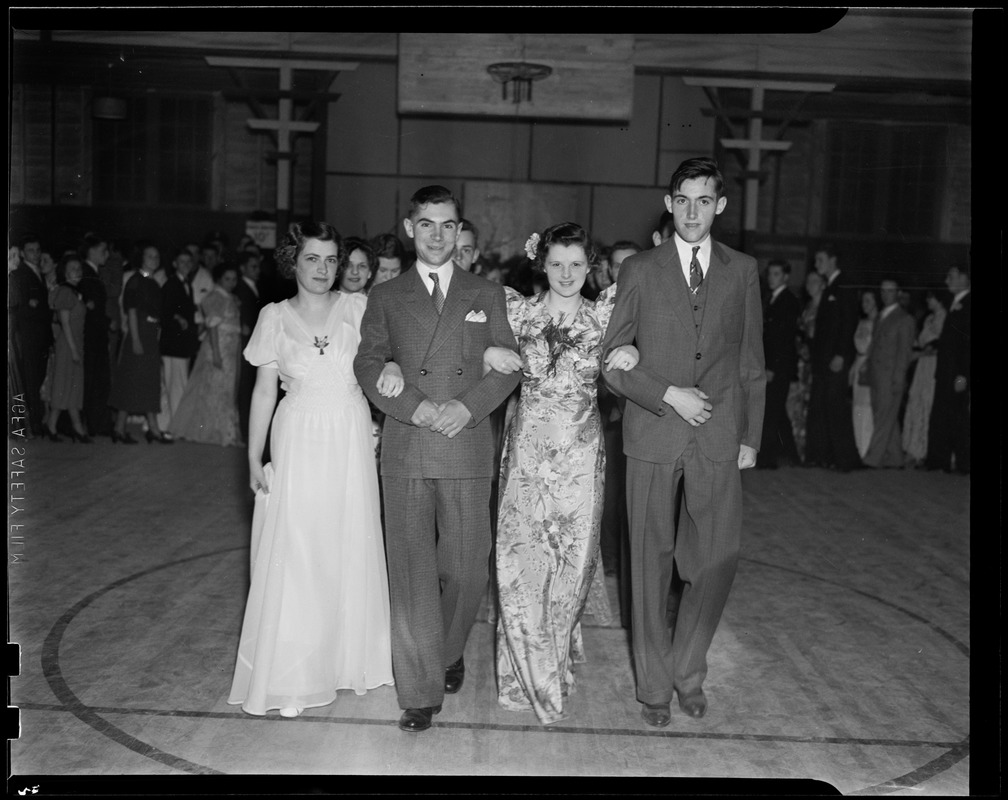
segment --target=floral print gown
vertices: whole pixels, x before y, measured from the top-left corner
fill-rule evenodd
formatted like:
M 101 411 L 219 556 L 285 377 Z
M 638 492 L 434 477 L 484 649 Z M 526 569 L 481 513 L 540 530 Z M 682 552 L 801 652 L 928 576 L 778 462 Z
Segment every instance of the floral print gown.
M 498 701 L 507 710 L 533 710 L 544 725 L 565 718 L 564 703 L 575 682 L 571 663 L 585 661 L 580 624 L 600 558 L 599 542 L 604 490 L 605 458 L 601 422 L 596 399 L 596 383 L 601 365 L 601 345 L 612 309 L 616 288 L 612 285 L 595 302 L 585 299 L 573 319 L 554 325 L 546 305 L 546 291 L 529 299 L 507 288 L 508 317 L 521 351 L 523 378 L 517 410 L 505 437 L 500 479 L 496 563 L 499 610 L 496 633 Z M 590 593 L 603 607 L 592 614 L 609 616 L 603 582 L 596 582 L 600 591 Z

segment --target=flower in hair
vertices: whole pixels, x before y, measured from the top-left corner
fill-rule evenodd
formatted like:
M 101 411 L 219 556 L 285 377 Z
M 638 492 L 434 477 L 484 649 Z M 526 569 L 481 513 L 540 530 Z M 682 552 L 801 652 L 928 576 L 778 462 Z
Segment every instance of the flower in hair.
M 526 242 L 524 246 L 525 253 L 530 260 L 535 260 L 540 237 L 538 233 L 533 233 Z

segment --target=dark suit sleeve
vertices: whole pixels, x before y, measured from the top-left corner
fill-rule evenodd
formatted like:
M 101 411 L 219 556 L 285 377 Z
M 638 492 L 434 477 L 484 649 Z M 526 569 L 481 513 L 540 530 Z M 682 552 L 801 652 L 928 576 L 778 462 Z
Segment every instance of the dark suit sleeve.
M 916 337 L 916 327 L 914 319 L 907 313 L 901 319 L 897 334 L 895 366 L 893 374 L 893 380 L 895 387 L 900 389 L 904 388 L 914 342 Z
M 762 308 L 756 260 L 746 259 L 746 289 L 744 308 L 745 315 L 739 361 L 739 379 L 743 394 L 743 405 L 746 410 L 745 424 L 740 432 L 740 443 L 758 450 L 760 446 L 764 413 L 766 380 L 762 338 Z
M 495 370 L 490 370 L 478 381 L 457 397 L 471 414 L 471 418 L 466 427 L 474 427 L 503 402 L 519 382 L 521 375 L 520 371 L 508 374 L 499 373 Z M 491 315 L 488 320 L 491 340 L 489 345 L 518 351 L 517 342 L 508 320 L 505 293 L 501 286 L 492 291 Z
M 387 292 L 372 290 L 361 323 L 360 331 L 361 339 L 354 361 L 354 371 L 360 386 L 369 400 L 384 413 L 403 423 L 412 424 L 412 417 L 423 400 L 430 398 L 406 378 L 403 390 L 397 398 L 383 397 L 377 390 L 377 381 L 387 361 L 393 360 L 387 315 Z
M 624 263 L 621 268 L 614 305 L 602 347 L 603 357 L 607 356 L 612 349 L 635 341 L 640 317 L 641 287 L 636 265 Z M 617 394 L 658 415 L 664 415 L 669 407 L 663 399 L 670 384 L 667 380 L 653 374 L 639 363 L 631 371 L 615 370 L 601 372 L 604 380 Z

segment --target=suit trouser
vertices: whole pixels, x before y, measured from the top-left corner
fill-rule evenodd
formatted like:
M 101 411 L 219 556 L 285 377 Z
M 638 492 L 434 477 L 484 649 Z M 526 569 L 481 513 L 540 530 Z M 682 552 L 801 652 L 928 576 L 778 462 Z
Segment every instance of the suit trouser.
M 418 479 L 383 476 L 387 560 L 390 595 L 393 669 L 399 706 L 404 709 L 436 706 L 443 703 L 445 668 L 460 658 L 487 587 L 490 546 L 489 477 L 470 479 Z
M 956 470 L 963 471 L 970 471 L 970 430 L 969 391 L 957 393 L 944 382 L 937 381 L 928 430 L 928 449 L 925 463 L 927 467 L 934 469 L 951 469 L 953 453 L 955 457 Z
M 775 465 L 779 459 L 783 458 L 794 462 L 798 461 L 797 450 L 790 419 L 787 413 L 786 404 L 791 383 L 777 376 L 766 385 L 766 397 L 761 449 L 759 455 L 759 460 L 764 466 Z
M 904 463 L 901 428 L 899 422 L 899 412 L 903 393 L 888 386 L 880 388 L 871 387 L 872 416 L 873 424 L 872 438 L 863 460 L 865 464 L 875 467 L 901 467 Z
M 854 438 L 852 411 L 847 371 L 833 372 L 827 371 L 813 374 L 807 419 L 806 462 L 816 463 L 825 466 L 833 465 L 841 469 L 853 469 L 860 465 L 860 458 Z
M 639 702 L 653 704 L 671 702 L 674 690 L 682 697 L 700 690 L 707 673 L 706 657 L 735 576 L 740 545 L 742 493 L 740 474 L 736 460 L 716 462 L 704 457 L 692 440 L 675 463 L 661 464 L 627 458 L 627 488 L 630 535 L 633 605 L 633 649 Z M 674 570 L 683 583 L 672 635 L 666 615 Z M 677 486 L 683 480 L 685 516 L 677 530 L 673 524 Z

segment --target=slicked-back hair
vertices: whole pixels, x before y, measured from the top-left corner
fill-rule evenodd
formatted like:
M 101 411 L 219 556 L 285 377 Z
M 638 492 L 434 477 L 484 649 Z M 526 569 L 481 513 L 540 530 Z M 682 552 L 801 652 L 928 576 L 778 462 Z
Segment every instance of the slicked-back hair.
M 771 267 L 777 266 L 781 267 L 785 275 L 791 275 L 791 266 L 789 262 L 783 259 L 776 258 L 769 261 L 767 267 L 768 272 Z
M 342 238 L 333 226 L 325 222 L 313 221 L 306 221 L 299 223 L 295 223 L 285 236 L 280 246 L 275 250 L 275 260 L 279 271 L 282 276 L 289 279 L 294 277 L 297 259 L 304 248 L 307 241 L 312 239 L 335 242 L 338 249 L 338 257 L 337 274 L 343 270 L 347 259 L 347 255 Z
M 669 195 L 674 196 L 685 180 L 700 179 L 713 179 L 717 199 L 724 195 L 724 180 L 715 159 L 708 157 L 698 157 L 685 160 L 678 167 L 672 175 L 669 184 Z
M 440 185 L 433 185 L 420 188 L 410 199 L 410 219 L 414 218 L 421 207 L 432 204 L 450 203 L 454 204 L 458 218 L 462 219 L 462 209 L 459 201 L 448 188 Z
M 580 245 L 584 250 L 589 268 L 597 267 L 600 262 L 600 254 L 597 246 L 584 228 L 576 223 L 565 222 L 547 228 L 541 235 L 537 247 L 535 257 L 532 262 L 532 268 L 538 272 L 545 272 L 545 261 L 551 245 L 569 246 Z
M 835 245 L 831 242 L 824 242 L 815 248 L 812 255 L 822 252 L 829 258 L 837 259 L 839 257 L 839 253 Z

